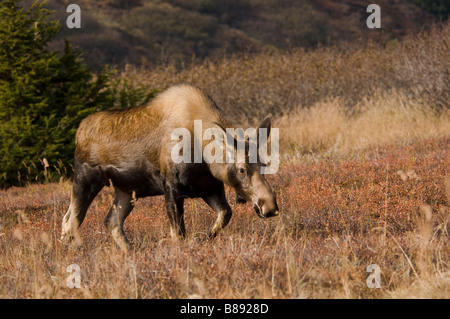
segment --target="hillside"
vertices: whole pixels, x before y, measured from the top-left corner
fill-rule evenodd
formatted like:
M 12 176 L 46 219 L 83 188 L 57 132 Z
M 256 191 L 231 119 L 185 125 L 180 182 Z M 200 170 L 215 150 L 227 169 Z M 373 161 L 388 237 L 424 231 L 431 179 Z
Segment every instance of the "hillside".
M 84 0 L 77 1 L 82 11 L 82 29 L 69 29 L 64 25 L 67 17 L 66 8 L 69 2 L 64 0 L 51 0 L 48 5 L 63 24 L 59 37 L 52 45 L 56 50 L 62 48 L 62 38 L 66 38 L 81 49 L 89 66 L 100 70 L 105 64 L 147 66 L 169 63 L 179 65 L 196 61 L 239 54 L 282 51 L 292 48 L 313 48 L 319 46 L 339 45 L 346 46 L 363 43 L 370 39 L 383 43 L 428 28 L 436 19 L 433 15 L 424 11 L 411 0 L 379 1 L 382 12 L 382 30 L 369 30 L 366 25 L 367 16 L 366 9 L 370 1 L 302 0 L 265 1 L 247 0 L 210 1 L 206 0 L 171 0 L 167 1 L 141 0 L 126 1 L 122 0 L 104 0 L 100 1 Z

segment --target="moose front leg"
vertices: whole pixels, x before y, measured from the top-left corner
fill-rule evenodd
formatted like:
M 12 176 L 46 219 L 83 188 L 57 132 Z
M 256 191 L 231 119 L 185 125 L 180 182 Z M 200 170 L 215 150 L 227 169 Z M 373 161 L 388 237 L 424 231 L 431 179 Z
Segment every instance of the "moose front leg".
M 221 191 L 208 196 L 203 197 L 204 201 L 218 214 L 218 216 L 209 233 L 209 238 L 213 239 L 217 236 L 220 231 L 228 224 L 230 220 L 232 215 L 232 211 L 226 199 L 225 194 L 223 187 L 222 187 Z
M 171 233 L 172 238 L 176 238 L 183 239 L 186 237 L 186 233 L 184 219 L 184 197 L 180 196 L 173 188 L 167 185 L 164 190 L 166 210 L 169 218 Z

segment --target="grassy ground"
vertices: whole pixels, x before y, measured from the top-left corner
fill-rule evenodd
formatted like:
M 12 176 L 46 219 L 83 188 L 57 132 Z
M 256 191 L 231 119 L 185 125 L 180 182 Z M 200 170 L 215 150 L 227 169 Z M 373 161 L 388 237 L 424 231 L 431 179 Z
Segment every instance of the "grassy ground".
M 188 200 L 186 204 L 186 221 L 189 238 L 181 243 L 170 239 L 162 197 L 139 200 L 135 209 L 125 223 L 126 232 L 135 244 L 135 250 L 127 254 L 120 251 L 104 228 L 102 221 L 112 201 L 112 190 L 104 189 L 93 203 L 81 229 L 82 244 L 78 247 L 67 247 L 58 242 L 61 219 L 69 204 L 70 182 L 14 188 L 0 192 L 1 227 L 0 238 L 0 298 L 186 298 L 192 297 L 223 298 L 450 298 L 450 261 L 449 232 L 450 180 L 448 176 L 450 139 L 440 138 L 404 145 L 378 147 L 361 151 L 350 160 L 301 158 L 293 156 L 283 161 L 279 173 L 269 177 L 281 208 L 281 217 L 268 220 L 258 219 L 249 205 L 232 205 L 234 215 L 230 224 L 214 242 L 204 240 L 208 229 L 214 221 L 214 214 L 201 200 Z M 81 269 L 81 289 L 69 289 L 65 283 L 70 274 L 66 268 L 77 263 Z M 376 263 L 381 269 L 381 289 L 368 288 L 366 282 L 368 276 L 367 267 Z

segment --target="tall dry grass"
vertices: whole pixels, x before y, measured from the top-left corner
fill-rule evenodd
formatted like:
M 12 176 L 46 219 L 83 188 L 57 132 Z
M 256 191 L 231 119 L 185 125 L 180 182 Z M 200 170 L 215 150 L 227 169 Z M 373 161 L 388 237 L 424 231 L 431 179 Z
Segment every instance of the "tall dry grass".
M 410 101 L 417 101 L 434 109 L 449 108 L 450 92 L 450 23 L 439 28 L 406 38 L 401 42 L 391 42 L 383 45 L 374 43 L 358 49 L 322 48 L 312 51 L 299 50 L 286 53 L 267 54 L 232 58 L 190 66 L 180 69 L 168 65 L 146 70 L 129 67 L 124 71 L 123 76 L 132 79 L 138 84 L 162 90 L 171 85 L 183 82 L 188 82 L 196 84 L 210 94 L 216 102 L 238 122 L 245 118 L 251 122 L 271 113 L 276 117 L 288 114 L 301 108 L 311 107 L 317 103 L 338 99 L 344 107 L 350 109 L 366 100 L 390 93 L 403 95 Z
M 315 103 L 311 108 L 300 109 L 282 117 L 276 118 L 275 123 L 280 129 L 280 143 L 282 147 L 282 152 L 300 156 L 311 154 L 322 155 L 333 155 L 343 157 L 348 157 L 356 151 L 379 145 L 385 145 L 391 143 L 407 144 L 433 137 L 439 138 L 449 136 L 450 128 L 450 109 L 446 108 L 437 114 L 429 105 L 418 102 L 400 93 L 378 93 L 373 98 L 365 98 L 350 111 L 346 108 L 345 103 L 339 97 L 333 100 Z

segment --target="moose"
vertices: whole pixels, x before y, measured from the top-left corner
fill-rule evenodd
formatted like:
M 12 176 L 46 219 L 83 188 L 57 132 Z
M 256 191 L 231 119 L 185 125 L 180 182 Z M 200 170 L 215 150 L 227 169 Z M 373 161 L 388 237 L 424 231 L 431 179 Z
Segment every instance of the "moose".
M 159 93 L 148 104 L 122 109 L 109 109 L 91 114 L 81 122 L 76 133 L 75 144 L 73 185 L 69 207 L 63 218 L 61 239 L 67 243 L 78 236 L 78 230 L 86 215 L 89 206 L 103 187 L 112 185 L 115 193 L 113 204 L 104 220 L 104 224 L 111 233 L 114 240 L 123 249 L 128 250 L 131 246 L 125 235 L 123 227 L 124 221 L 132 210 L 138 198 L 150 196 L 164 195 L 165 205 L 169 220 L 172 237 L 182 239 L 186 236 L 183 205 L 185 198 L 202 198 L 218 215 L 208 235 L 213 239 L 228 224 L 232 215 L 232 211 L 226 199 L 224 183 L 234 189 L 238 202 L 251 202 L 257 215 L 262 218 L 277 216 L 279 211 L 275 195 L 260 168 L 267 164 L 260 160 L 251 162 L 248 157 L 249 141 L 245 142 L 245 155 L 242 161 L 227 162 L 219 161 L 208 163 L 204 161 L 175 163 L 172 159 L 171 154 L 175 142 L 170 136 L 175 128 L 185 128 L 192 132 L 194 120 L 202 120 L 204 130 L 208 127 L 218 127 L 225 132 L 225 128 L 233 125 L 212 99 L 199 88 L 189 84 L 179 84 Z M 270 117 L 261 122 L 260 128 L 265 128 L 270 135 Z M 237 140 L 233 137 L 233 146 L 236 154 Z

